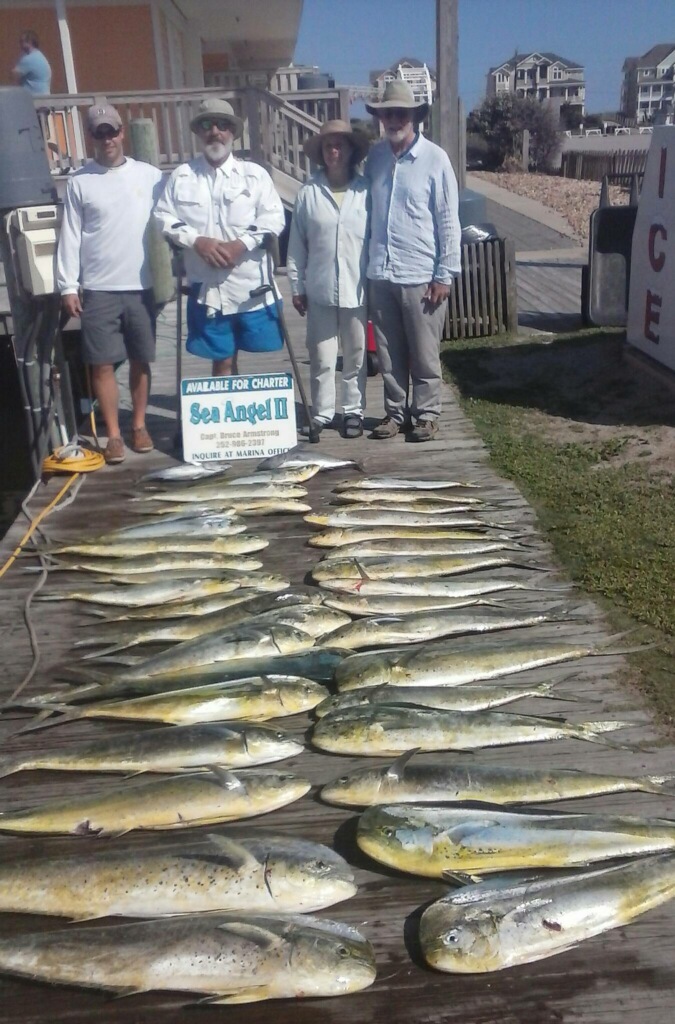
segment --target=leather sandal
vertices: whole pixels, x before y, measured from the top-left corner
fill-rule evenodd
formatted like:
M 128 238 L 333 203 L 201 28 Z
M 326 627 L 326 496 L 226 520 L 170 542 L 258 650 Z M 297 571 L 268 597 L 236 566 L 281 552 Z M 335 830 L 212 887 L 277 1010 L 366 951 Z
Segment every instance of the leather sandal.
M 360 437 L 363 433 L 363 423 L 362 418 L 355 414 L 349 414 L 344 417 L 342 427 L 342 435 L 344 438 L 351 439 Z

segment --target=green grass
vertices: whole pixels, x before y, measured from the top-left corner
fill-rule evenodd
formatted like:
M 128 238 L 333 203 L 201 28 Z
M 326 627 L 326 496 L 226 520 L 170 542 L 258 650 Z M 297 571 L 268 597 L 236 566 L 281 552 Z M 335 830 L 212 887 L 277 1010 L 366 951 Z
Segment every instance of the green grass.
M 599 602 L 616 632 L 635 628 L 630 642 L 657 644 L 655 650 L 630 657 L 631 679 L 649 699 L 666 724 L 675 721 L 675 480 L 638 457 L 648 443 L 650 429 L 669 420 L 652 392 L 621 359 L 622 335 L 597 331 L 558 338 L 552 345 L 513 338 L 485 339 L 448 343 L 442 355 L 447 375 L 460 390 L 462 405 L 486 444 L 496 470 L 516 483 L 537 512 L 541 528 L 552 544 L 559 561 L 576 583 Z M 557 438 L 559 418 L 564 416 L 568 429 Z M 602 440 L 593 436 L 601 425 Z

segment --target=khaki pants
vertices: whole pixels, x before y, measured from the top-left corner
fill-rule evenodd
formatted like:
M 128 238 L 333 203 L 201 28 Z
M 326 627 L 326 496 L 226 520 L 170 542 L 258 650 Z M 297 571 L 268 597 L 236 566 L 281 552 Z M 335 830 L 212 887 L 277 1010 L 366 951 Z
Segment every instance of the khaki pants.
M 369 282 L 369 314 L 373 323 L 381 373 L 383 378 L 385 412 L 390 417 L 401 424 L 409 416 L 416 420 L 431 420 L 439 417 L 441 410 L 442 380 L 440 357 L 440 342 L 444 326 L 447 302 L 429 312 L 423 297 L 428 285 L 404 285 L 379 280 Z
M 366 333 L 367 315 L 365 307 L 349 308 L 316 304 L 309 301 L 307 315 L 307 345 L 310 361 L 311 385 L 311 400 L 314 420 L 326 424 L 332 420 L 336 411 L 336 391 L 335 378 L 338 349 L 342 350 L 342 410 L 345 415 L 363 416 L 365 405 L 365 392 L 367 371 L 366 356 Z

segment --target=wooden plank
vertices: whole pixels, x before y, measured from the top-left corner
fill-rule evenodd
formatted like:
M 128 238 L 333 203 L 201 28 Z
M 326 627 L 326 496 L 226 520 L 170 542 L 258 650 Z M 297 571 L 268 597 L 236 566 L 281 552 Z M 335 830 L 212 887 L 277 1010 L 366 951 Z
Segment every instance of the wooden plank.
M 312 1024 L 338 1016 L 346 1024 L 386 1019 L 394 1024 L 477 1024 L 570 1021 L 580 1024 L 614 1024 L 631 1014 L 642 1024 L 665 1024 L 671 1020 L 675 937 L 675 903 L 654 910 L 628 927 L 600 936 L 563 955 L 514 970 L 481 977 L 443 975 L 424 966 L 416 941 L 420 909 L 448 889 L 440 882 L 408 877 L 379 867 L 359 851 L 354 842 L 356 813 L 322 804 L 316 795 L 322 784 L 357 767 L 387 761 L 335 756 L 309 750 L 282 765 L 312 781 L 312 794 L 285 809 L 220 830 L 232 834 L 276 831 L 329 843 L 353 864 L 360 889 L 357 897 L 321 915 L 357 925 L 373 941 L 380 971 L 372 989 L 343 999 L 254 1004 L 235 1008 L 240 1024 Z M 565 716 L 575 721 L 616 717 L 631 723 L 620 737 L 645 749 L 630 751 L 571 741 L 481 751 L 471 758 L 477 764 L 526 764 L 543 767 L 570 767 L 632 776 L 673 770 L 673 746 L 660 733 L 634 691 L 621 686 L 625 658 L 612 653 L 522 674 L 521 681 L 557 681 L 561 694 L 576 696 L 578 703 L 565 705 Z M 386 441 L 342 439 L 336 431 L 323 431 L 319 451 L 363 460 L 366 473 L 470 479 L 481 485 L 485 499 L 502 502 L 498 515 L 532 536 L 528 561 L 556 570 L 551 550 L 537 531 L 536 516 L 516 487 L 493 472 L 482 442 L 446 387 L 438 440 L 424 446 L 408 444 L 402 435 Z M 40 526 L 48 537 L 73 537 L 114 528 L 132 518 L 127 496 L 137 490 L 141 474 L 169 463 L 174 420 L 174 307 L 167 307 L 160 319 L 159 342 L 148 421 L 159 448 L 148 456 L 129 454 L 125 463 L 86 477 L 73 503 L 48 516 Z M 94 991 L 39 985 L 4 977 L 0 981 L 4 1024 L 71 1024 L 146 1024 L 162 1017 L 170 1024 L 183 1024 L 193 1016 L 186 997 L 158 994 L 115 1000 Z M 593 643 L 607 639 L 607 630 L 599 607 L 579 595 L 563 574 L 542 574 L 542 587 L 564 587 L 560 592 L 515 591 L 503 598 L 505 606 L 540 607 L 543 601 L 576 608 L 580 617 L 518 632 L 538 640 L 562 638 Z M 67 602 L 34 604 L 32 615 L 40 646 L 41 664 L 25 693 L 36 693 L 51 686 L 57 665 L 75 660 L 71 643 L 93 625 L 80 606 Z M 25 560 L 12 566 L 0 583 L 4 670 L 0 685 L 0 701 L 5 700 L 31 667 L 31 651 L 21 612 L 36 576 L 24 574 Z M 299 517 L 276 516 L 250 522 L 251 530 L 264 533 L 272 542 L 262 555 L 266 567 L 303 586 L 318 553 L 306 543 L 311 528 Z M 0 809 L 118 786 L 114 779 L 43 772 L 0 778 Z M 158 837 L 131 835 L 112 840 L 18 838 L 0 835 L 0 860 L 81 851 L 93 855 L 102 847 L 139 852 Z M 38 734 L 13 735 L 24 720 L 0 718 L 3 753 L 40 748 L 61 749 L 74 742 L 127 730 L 118 723 L 76 722 Z M 675 797 L 667 791 L 660 795 L 620 794 L 567 803 L 569 809 L 675 817 Z M 359 476 L 355 469 L 320 474 L 307 483 L 312 508 L 325 507 L 337 480 Z M 306 374 L 305 325 L 292 309 L 287 280 L 280 276 L 288 326 L 302 372 Z M 65 926 L 56 919 L 2 914 L 0 926 L 2 936 Z M 242 372 L 289 370 L 284 351 L 262 356 L 242 354 Z M 383 414 L 381 379 L 368 380 L 367 426 Z M 30 507 L 34 515 L 54 498 L 63 481 L 53 479 L 40 488 Z M 549 700 L 529 700 L 516 708 L 525 713 L 560 713 L 561 705 Z M 25 519 L 14 523 L 2 546 L 7 555 L 25 532 Z M 278 723 L 300 738 L 307 733 L 308 716 Z M 184 376 L 203 374 L 204 362 L 185 353 Z M 77 582 L 64 574 L 52 575 L 48 588 L 70 588 Z M 222 1021 L 223 1009 L 199 1007 L 199 1018 Z M 495 575 L 532 579 L 528 569 L 500 569 Z M 486 641 L 497 647 L 516 638 L 512 631 Z M 120 374 L 123 408 L 130 408 L 124 370 Z M 457 754 L 424 755 L 427 761 L 454 761 Z M 247 474 L 255 464 L 243 461 L 234 472 Z M 122 415 L 123 431 L 129 428 L 129 411 Z

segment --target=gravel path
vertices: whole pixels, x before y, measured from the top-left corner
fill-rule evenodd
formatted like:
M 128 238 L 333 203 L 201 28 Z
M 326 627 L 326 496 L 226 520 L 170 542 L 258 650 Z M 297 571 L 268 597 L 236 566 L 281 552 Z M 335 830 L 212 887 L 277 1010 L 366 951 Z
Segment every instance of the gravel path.
M 523 197 L 536 200 L 555 211 L 567 221 L 579 241 L 587 241 L 590 214 L 599 206 L 600 182 L 570 179 L 557 176 L 534 173 L 518 173 L 471 171 L 472 175 Z M 627 204 L 629 197 L 628 192 L 617 186 L 610 186 L 610 198 L 612 205 Z

